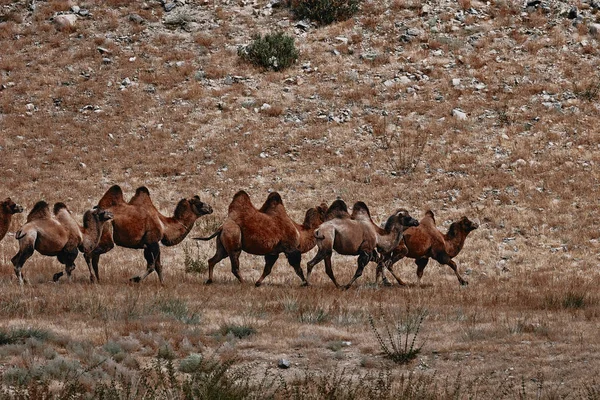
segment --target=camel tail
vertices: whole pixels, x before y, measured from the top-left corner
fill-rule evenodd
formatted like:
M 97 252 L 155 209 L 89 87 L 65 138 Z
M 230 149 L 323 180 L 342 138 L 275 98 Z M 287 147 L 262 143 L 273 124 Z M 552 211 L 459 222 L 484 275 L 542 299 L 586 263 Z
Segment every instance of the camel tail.
M 318 230 L 320 229 L 316 229 L 314 232 L 314 237 L 317 239 L 321 240 L 325 238 L 325 236 Z
M 218 230 L 208 237 L 195 237 L 192 239 L 196 240 L 207 241 L 212 239 L 217 236 L 221 233 L 221 229 L 218 229 Z
M 26 233 L 24 233 L 20 230 L 15 233 L 15 239 L 19 240 L 26 236 Z

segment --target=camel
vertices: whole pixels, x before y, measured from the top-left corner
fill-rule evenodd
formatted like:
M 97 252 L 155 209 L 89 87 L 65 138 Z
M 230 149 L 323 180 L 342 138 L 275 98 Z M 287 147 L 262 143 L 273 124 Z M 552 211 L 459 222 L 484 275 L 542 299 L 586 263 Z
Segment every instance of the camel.
M 198 196 L 180 200 L 177 205 L 172 217 L 167 217 L 163 215 L 156 209 L 151 200 L 149 190 L 143 186 L 138 188 L 129 202 L 125 202 L 122 190 L 118 185 L 113 185 L 103 196 L 98 203 L 98 207 L 111 211 L 114 216 L 112 223 L 106 227 L 97 246 L 84 256 L 91 272 L 93 268 L 96 281 L 99 282 L 98 267 L 100 255 L 110 251 L 115 245 L 133 249 L 144 249 L 144 257 L 147 263 L 147 268 L 144 275 L 131 278 L 132 282 L 140 282 L 156 270 L 161 285 L 163 284 L 162 267 L 160 256 L 160 243 L 166 246 L 173 246 L 179 244 L 190 232 L 198 218 L 213 212 L 211 206 L 202 202 Z
M 16 204 L 12 201 L 10 197 L 8 197 L 0 203 L 0 240 L 2 240 L 8 231 L 12 219 L 12 215 L 18 213 L 22 213 L 23 209 L 20 205 Z
M 326 272 L 337 288 L 341 287 L 336 280 L 332 269 L 331 258 L 333 250 L 342 255 L 359 255 L 357 269 L 352 279 L 344 288 L 348 290 L 357 278 L 361 276 L 365 266 L 371 261 L 380 261 L 377 252 L 387 254 L 397 247 L 402 237 L 402 233 L 406 226 L 414 226 L 418 224 L 404 209 L 398 209 L 387 221 L 384 228 L 377 227 L 372 221 L 369 210 L 365 203 L 361 202 L 354 203 L 352 215 L 347 215 L 347 207 L 343 203 L 331 204 L 338 209 L 329 215 L 335 214 L 339 216 L 322 224 L 314 232 L 319 250 L 315 257 L 307 265 L 307 280 L 310 275 L 314 266 L 324 259 Z
M 51 213 L 48 204 L 44 201 L 38 201 L 27 217 L 27 221 L 15 235 L 19 243 L 19 251 L 11 260 L 14 266 L 16 274 L 22 286 L 24 282 L 22 268 L 27 259 L 37 250 L 40 254 L 48 256 L 56 256 L 59 262 L 65 265 L 65 271 L 71 281 L 71 274 L 75 267 L 75 260 L 78 254 L 78 248 L 87 249 L 93 248 L 99 240 L 104 223 L 112 218 L 112 214 L 108 211 L 97 208 L 87 211 L 84 215 L 84 226 L 80 227 L 65 204 L 60 202 L 55 204 Z M 62 276 L 62 272 L 54 275 L 55 282 Z
M 447 265 L 453 270 L 461 286 L 469 283 L 459 274 L 456 263 L 451 259 L 457 256 L 462 249 L 469 233 L 478 228 L 478 224 L 470 221 L 465 215 L 458 221 L 451 224 L 447 233 L 443 234 L 437 229 L 433 212 L 428 210 L 424 218 L 420 221 L 419 226 L 407 229 L 404 233 L 404 242 L 391 252 L 386 260 L 377 267 L 377 280 L 382 274 L 384 284 L 389 284 L 383 273 L 382 265 L 386 265 L 387 269 L 393 273 L 392 268 L 393 264 L 405 257 L 414 258 L 417 266 L 417 275 L 419 284 L 424 270 L 431 257 L 443 265 Z M 394 275 L 400 285 L 406 284 Z
M 209 259 L 209 276 L 206 283 L 210 285 L 213 281 L 214 266 L 229 255 L 232 272 L 239 282 L 244 283 L 239 271 L 239 257 L 242 251 L 252 254 L 265 256 L 265 266 L 262 274 L 255 284 L 258 288 L 270 273 L 280 253 L 284 253 L 304 285 L 308 285 L 301 268 L 301 255 L 316 246 L 316 239 L 313 234 L 314 229 L 323 222 L 327 208 L 325 204 L 310 209 L 306 212 L 303 224 L 296 224 L 287 214 L 281 196 L 276 192 L 270 193 L 266 201 L 259 210 L 254 207 L 248 194 L 244 191 L 239 191 L 234 196 L 228 208 L 228 215 L 222 226 L 213 234 L 206 238 L 194 238 L 198 240 L 209 240 L 217 236 L 216 243 L 217 247 L 215 255 Z

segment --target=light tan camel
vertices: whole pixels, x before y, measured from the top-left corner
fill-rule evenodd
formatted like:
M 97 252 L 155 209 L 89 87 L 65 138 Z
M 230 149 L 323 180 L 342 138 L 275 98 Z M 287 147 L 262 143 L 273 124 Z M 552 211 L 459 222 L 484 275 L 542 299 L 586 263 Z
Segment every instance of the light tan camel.
M 15 235 L 19 243 L 19 252 L 11 259 L 21 286 L 23 282 L 22 268 L 27 259 L 36 251 L 43 255 L 50 256 L 56 256 L 59 262 L 65 265 L 65 270 L 70 279 L 75 266 L 75 260 L 78 254 L 78 247 L 87 248 L 94 247 L 99 240 L 104 223 L 112 218 L 112 214 L 108 211 L 95 208 L 86 212 L 84 216 L 84 227 L 79 226 L 64 203 L 55 203 L 52 214 L 46 201 L 39 201 L 34 207 L 27 217 L 27 221 Z M 58 280 L 63 273 L 61 272 L 54 275 L 54 281 Z
M 417 266 L 417 276 L 420 283 L 425 267 L 431 257 L 441 264 L 450 266 L 454 272 L 461 286 L 469 283 L 459 274 L 456 263 L 451 259 L 457 256 L 462 249 L 469 233 L 480 226 L 464 216 L 458 221 L 451 224 L 447 233 L 443 234 L 437 229 L 433 212 L 428 210 L 425 216 L 420 222 L 419 226 L 408 229 L 404 232 L 404 243 L 396 248 L 377 269 L 377 278 L 382 274 L 384 283 L 388 284 L 381 265 L 385 264 L 388 270 L 393 274 L 392 265 L 404 257 L 414 258 Z M 394 275 L 399 284 L 404 285 L 405 283 Z
M 12 201 L 10 197 L 8 197 L 0 203 L 0 240 L 2 240 L 8 231 L 12 218 L 13 214 L 20 213 L 24 210 L 20 205 L 16 204 Z
M 380 261 L 377 252 L 385 254 L 396 248 L 402 237 L 402 232 L 406 227 L 418 224 L 404 209 L 397 210 L 393 215 L 389 217 L 384 228 L 379 228 L 372 222 L 368 208 L 364 202 L 356 202 L 353 207 L 353 212 L 349 219 L 344 213 L 340 203 L 336 204 L 339 216 L 324 223 L 315 230 L 319 251 L 307 265 L 307 280 L 310 275 L 314 266 L 324 259 L 326 272 L 336 287 L 340 287 L 336 280 L 332 269 L 331 258 L 333 250 L 342 255 L 358 255 L 357 269 L 352 279 L 344 288 L 348 289 L 357 278 L 361 276 L 365 266 L 371 261 Z
M 91 272 L 93 270 L 97 281 L 99 281 L 98 264 L 100 255 L 109 251 L 116 245 L 123 247 L 135 249 L 144 249 L 144 256 L 147 263 L 147 269 L 144 275 L 131 278 L 133 282 L 139 282 L 156 270 L 161 284 L 163 283 L 162 268 L 160 257 L 160 243 L 166 246 L 173 246 L 179 244 L 190 232 L 198 218 L 213 212 L 210 205 L 203 203 L 198 196 L 180 200 L 172 217 L 167 217 L 161 214 L 152 203 L 148 189 L 144 187 L 138 188 L 135 194 L 129 202 L 124 201 L 122 189 L 117 185 L 113 185 L 104 195 L 98 203 L 98 207 L 111 211 L 114 216 L 112 224 L 112 236 L 109 227 L 105 228 L 99 244 L 85 257 Z
M 307 211 L 302 225 L 296 224 L 287 214 L 280 195 L 276 192 L 270 193 L 264 204 L 260 209 L 255 209 L 246 191 L 239 191 L 234 196 L 228 208 L 228 217 L 220 228 L 208 238 L 195 238 L 199 240 L 209 240 L 216 236 L 216 253 L 209 261 L 209 276 L 206 284 L 212 283 L 214 266 L 229 255 L 232 272 L 239 281 L 244 282 L 239 272 L 239 257 L 242 251 L 252 254 L 265 256 L 265 265 L 262 275 L 254 285 L 260 286 L 262 282 L 270 273 L 280 253 L 284 253 L 288 261 L 302 281 L 305 286 L 307 283 L 301 268 L 301 254 L 310 250 L 315 246 L 316 240 L 313 235 L 314 229 L 324 221 L 324 216 L 327 206 L 323 204 Z

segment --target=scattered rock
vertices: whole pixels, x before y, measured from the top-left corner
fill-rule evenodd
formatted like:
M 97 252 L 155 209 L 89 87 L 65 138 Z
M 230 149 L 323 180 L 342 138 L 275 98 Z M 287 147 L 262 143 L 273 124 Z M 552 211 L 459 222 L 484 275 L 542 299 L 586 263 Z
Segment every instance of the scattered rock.
M 63 14 L 59 15 L 56 15 L 53 19 L 53 21 L 59 29 L 67 28 L 69 27 L 73 27 L 75 24 L 77 20 L 77 15 L 73 14 Z
M 26 110 L 31 112 L 35 110 L 35 105 L 33 103 L 29 103 L 27 104 L 26 105 Z
M 453 109 L 451 114 L 457 119 L 460 120 L 467 120 L 467 114 L 463 111 L 457 108 L 456 108 L 454 109 Z
M 131 13 L 129 16 L 129 20 L 136 23 L 141 24 L 145 23 L 146 21 L 145 19 L 138 14 L 135 13 Z
M 103 54 L 109 55 L 113 53 L 108 49 L 101 47 L 97 47 L 97 49 L 100 53 L 101 54 L 105 55 Z
M 567 15 L 567 18 L 570 19 L 576 19 L 578 16 L 578 11 L 577 7 L 573 6 L 574 7 L 571 7 Z
M 461 79 L 459 78 L 453 78 L 452 80 L 452 84 L 455 88 L 456 87 L 460 86 L 461 82 Z
M 310 22 L 306 20 L 302 20 L 297 22 L 296 21 L 295 27 L 300 29 L 304 31 L 308 31 L 310 28 Z
M 82 9 L 79 6 L 75 5 L 74 5 L 71 7 L 71 11 L 76 14 L 80 12 L 79 11 Z
M 280 359 L 277 364 L 278 368 L 282 369 L 286 369 L 290 368 L 291 364 L 289 360 L 285 359 Z
M 176 6 L 176 4 L 174 2 L 164 3 L 164 10 L 167 12 L 169 12 L 173 10 Z

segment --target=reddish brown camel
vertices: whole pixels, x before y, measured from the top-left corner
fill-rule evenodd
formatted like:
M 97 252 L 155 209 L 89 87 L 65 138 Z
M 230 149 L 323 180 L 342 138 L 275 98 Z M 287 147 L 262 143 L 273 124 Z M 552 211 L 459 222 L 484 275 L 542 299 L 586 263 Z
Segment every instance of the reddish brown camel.
M 99 244 L 85 256 L 88 268 L 93 269 L 97 281 L 99 281 L 98 265 L 100 255 L 110 251 L 115 245 L 135 249 L 144 249 L 144 257 L 147 263 L 147 269 L 144 275 L 131 278 L 133 282 L 139 282 L 155 271 L 163 284 L 162 267 L 160 256 L 160 243 L 166 246 L 173 246 L 179 244 L 189 233 L 193 227 L 196 220 L 203 215 L 211 214 L 213 210 L 210 205 L 203 203 L 198 196 L 180 200 L 176 207 L 172 217 L 167 217 L 163 215 L 156 209 L 151 200 L 149 190 L 145 187 L 139 187 L 135 194 L 129 202 L 125 202 L 122 190 L 118 185 L 113 185 L 104 195 L 98 203 L 98 207 L 111 211 L 114 216 L 112 223 L 103 233 Z
M 112 218 L 112 214 L 108 211 L 95 208 L 86 212 L 84 216 L 84 227 L 79 226 L 64 203 L 55 203 L 52 214 L 46 201 L 39 201 L 34 207 L 27 217 L 27 221 L 15 235 L 19 243 L 19 252 L 11 259 L 21 286 L 23 282 L 22 268 L 27 259 L 36 251 L 43 255 L 50 256 L 56 256 L 59 262 L 65 265 L 65 270 L 70 279 L 75 266 L 75 260 L 78 254 L 78 247 L 85 249 L 93 248 L 99 241 L 104 223 Z M 61 272 L 54 275 L 54 281 L 58 280 L 63 273 Z
M 392 273 L 393 264 L 405 257 L 414 259 L 417 266 L 417 276 L 420 283 L 425 267 L 431 257 L 441 264 L 449 266 L 453 270 L 461 285 L 469 284 L 458 272 L 456 263 L 451 259 L 457 256 L 462 249 L 469 233 L 478 228 L 478 224 L 470 221 L 465 215 L 458 221 L 451 224 L 447 233 L 443 234 L 437 229 L 433 212 L 428 210 L 418 226 L 407 229 L 404 233 L 404 242 L 399 245 L 384 262 L 378 265 L 376 281 L 382 274 L 384 284 L 389 284 L 383 273 L 383 264 Z M 394 276 L 400 285 L 406 284 L 394 274 Z
M 231 263 L 232 274 L 243 284 L 243 280 L 239 272 L 239 257 L 242 251 L 252 254 L 265 256 L 265 265 L 262 275 L 254 285 L 260 286 L 262 282 L 270 273 L 280 253 L 284 253 L 288 261 L 302 281 L 304 285 L 308 285 L 301 268 L 301 254 L 308 251 L 317 244 L 312 231 L 323 222 L 327 206 L 323 204 L 307 211 L 302 225 L 296 224 L 287 214 L 280 195 L 276 192 L 270 193 L 266 201 L 260 209 L 255 209 L 246 191 L 240 191 L 234 195 L 228 210 L 228 217 L 220 228 L 208 238 L 195 238 L 199 240 L 209 240 L 216 236 L 216 243 L 217 247 L 215 255 L 209 259 L 209 276 L 206 284 L 212 283 L 214 266 L 223 259 L 229 256 Z
M 8 231 L 12 219 L 12 215 L 18 213 L 22 213 L 23 209 L 20 205 L 16 204 L 12 201 L 10 197 L 8 197 L 0 203 L 0 240 L 2 240 Z
M 336 215 L 338 216 L 320 225 L 314 234 L 317 239 L 318 253 L 307 265 L 307 280 L 310 275 L 314 266 L 324 259 L 326 272 L 336 287 L 340 287 L 336 280 L 332 269 L 331 260 L 333 250 L 342 255 L 358 255 L 357 269 L 352 279 L 344 288 L 348 289 L 357 278 L 361 276 L 365 266 L 371 261 L 378 261 L 377 252 L 387 254 L 396 248 L 402 237 L 402 232 L 406 227 L 415 225 L 419 223 L 411 217 L 406 210 L 400 209 L 388 218 L 384 229 L 377 227 L 372 221 L 369 210 L 365 203 L 361 202 L 354 203 L 352 215 L 348 215 L 346 206 L 340 199 L 332 204 L 333 210 L 327 215 Z

